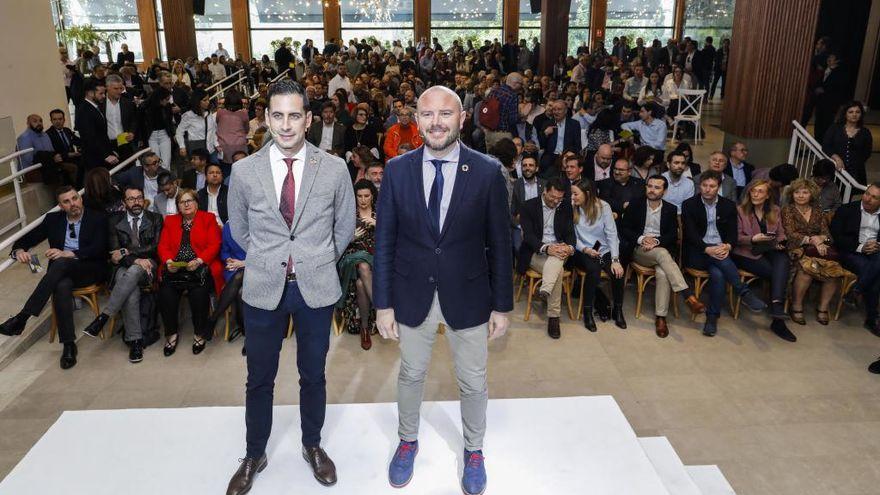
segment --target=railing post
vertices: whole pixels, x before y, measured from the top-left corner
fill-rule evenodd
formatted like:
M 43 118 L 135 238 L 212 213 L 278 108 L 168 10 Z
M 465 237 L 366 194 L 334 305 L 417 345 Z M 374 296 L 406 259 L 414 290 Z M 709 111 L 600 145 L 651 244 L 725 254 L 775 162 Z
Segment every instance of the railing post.
M 13 186 L 18 211 L 19 221 L 22 228 L 27 225 L 26 213 L 24 207 L 21 186 L 22 176 L 13 180 Z M 15 174 L 17 171 L 20 160 L 21 159 L 17 158 L 9 162 L 10 164 L 11 174 Z

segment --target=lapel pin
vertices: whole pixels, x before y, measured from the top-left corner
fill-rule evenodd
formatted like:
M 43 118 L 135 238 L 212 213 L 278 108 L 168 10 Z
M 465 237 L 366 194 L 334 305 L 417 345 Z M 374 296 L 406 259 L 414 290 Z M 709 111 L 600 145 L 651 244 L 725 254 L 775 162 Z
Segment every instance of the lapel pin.
M 464 164 L 461 166 L 461 170 L 464 172 L 468 172 L 469 168 L 470 167 L 466 164 Z
M 316 165 L 317 163 L 317 159 L 315 157 L 311 157 L 309 161 L 310 165 Z

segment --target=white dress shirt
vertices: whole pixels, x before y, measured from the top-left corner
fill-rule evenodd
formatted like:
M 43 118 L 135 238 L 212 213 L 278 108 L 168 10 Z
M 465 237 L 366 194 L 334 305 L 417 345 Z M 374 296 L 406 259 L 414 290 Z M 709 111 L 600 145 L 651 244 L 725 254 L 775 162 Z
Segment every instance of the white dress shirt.
M 435 165 L 429 160 L 440 159 L 447 161 L 442 165 L 443 181 L 444 179 L 443 190 L 440 205 L 440 231 L 442 229 L 450 203 L 456 176 L 459 164 L 460 148 L 459 142 L 456 142 L 453 149 L 444 157 L 441 158 L 434 155 L 429 148 L 424 147 L 423 158 L 423 182 L 426 205 L 430 206 L 430 195 L 436 173 Z
M 220 186 L 218 186 L 216 193 L 212 193 L 210 187 L 205 188 L 207 195 L 208 200 L 207 211 L 215 215 L 218 223 L 222 226 L 222 222 L 220 219 L 220 215 L 218 205 L 218 201 Z
M 524 189 L 524 200 L 527 201 L 535 198 L 539 195 L 538 188 L 538 181 L 537 177 L 532 177 L 534 178 L 530 181 L 523 179 Z
M 541 252 L 546 254 L 546 247 L 550 244 L 556 243 L 556 238 L 554 224 L 556 208 L 559 207 L 550 208 L 542 198 L 541 202 L 542 206 L 542 218 L 543 222 L 542 231 L 542 243 Z
M 334 124 L 327 125 L 322 123 L 322 131 L 321 140 L 319 144 L 319 148 L 325 151 L 328 151 L 332 149 L 332 143 L 334 127 Z
M 874 213 L 870 213 L 866 212 L 863 206 L 860 206 L 861 212 L 861 216 L 859 234 L 859 244 L 856 251 L 861 253 L 865 243 L 869 240 L 876 240 L 880 231 L 880 210 Z
M 105 117 L 107 121 L 107 133 L 108 139 L 116 141 L 118 135 L 124 132 L 121 119 L 121 106 L 118 101 L 114 104 L 109 98 L 106 100 Z
M 661 232 L 660 232 L 662 208 L 662 200 L 656 209 L 652 209 L 649 202 L 646 199 L 647 205 L 645 226 L 643 231 L 643 235 L 637 238 L 637 243 L 641 244 L 645 236 L 653 237 L 659 240 Z
M 144 174 L 144 189 L 143 193 L 145 198 L 154 198 L 158 193 L 158 186 L 157 182 L 158 174 L 156 177 L 150 178 Z
M 279 149 L 273 144 L 270 149 L 270 165 L 276 194 L 276 198 L 279 204 L 281 197 L 283 185 L 288 173 L 288 168 L 284 160 L 285 157 Z M 305 164 L 306 154 L 306 146 L 304 143 L 302 147 L 294 157 L 293 170 L 295 185 L 295 194 L 298 199 Z

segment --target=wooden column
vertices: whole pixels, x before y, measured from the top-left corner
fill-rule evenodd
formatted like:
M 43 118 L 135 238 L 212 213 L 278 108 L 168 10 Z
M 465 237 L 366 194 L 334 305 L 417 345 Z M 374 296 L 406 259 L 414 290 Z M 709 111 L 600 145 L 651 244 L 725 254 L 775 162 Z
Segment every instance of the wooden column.
M 538 71 L 542 75 L 550 74 L 555 63 L 560 53 L 567 53 L 568 45 L 568 31 L 570 4 L 571 0 L 542 0 L 541 21 L 541 42 Z
M 723 107 L 722 130 L 744 138 L 789 138 L 792 131 L 791 121 L 800 118 L 805 98 L 811 51 L 803 48 L 813 46 L 820 0 L 736 0 L 730 59 L 728 65 L 725 97 Z M 755 60 L 774 60 L 781 54 L 785 54 L 785 64 L 762 64 L 759 68 L 755 64 Z
M 157 25 L 157 17 L 155 7 L 153 0 L 137 0 L 137 10 L 139 21 L 140 33 L 140 37 L 143 49 L 143 61 L 142 68 L 149 67 L 152 60 L 159 57 Z
M 413 0 L 414 36 L 414 41 L 413 45 L 417 46 L 421 38 L 424 36 L 429 43 L 431 39 L 431 0 Z
M 686 5 L 688 0 L 676 0 L 674 10 L 674 23 L 673 21 L 674 30 L 673 37 L 677 40 L 683 39 Z M 720 47 L 720 39 L 718 42 Z
M 607 18 L 607 0 L 591 0 L 590 21 L 590 49 L 592 50 L 599 45 L 604 43 Z
M 240 53 L 243 59 L 247 61 L 252 57 L 251 48 L 249 8 L 249 4 L 248 0 L 231 0 L 231 16 L 233 32 L 233 57 Z
M 162 4 L 165 40 L 166 51 L 170 60 L 179 58 L 184 60 L 188 57 L 198 56 L 195 32 L 193 5 L 191 1 L 177 0 L 161 0 Z
M 338 0 L 331 0 L 324 5 L 323 12 L 323 18 L 325 42 L 331 39 L 337 39 L 341 38 L 341 8 Z
M 503 7 L 503 40 L 505 41 L 512 35 L 516 43 L 518 43 L 519 37 L 519 26 L 520 4 L 519 0 L 504 0 Z

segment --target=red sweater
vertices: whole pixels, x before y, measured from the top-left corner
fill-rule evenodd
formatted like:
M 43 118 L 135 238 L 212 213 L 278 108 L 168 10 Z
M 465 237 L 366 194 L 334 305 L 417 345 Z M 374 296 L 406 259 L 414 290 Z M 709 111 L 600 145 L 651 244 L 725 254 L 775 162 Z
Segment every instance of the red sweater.
M 223 287 L 222 265 L 219 259 L 219 255 L 222 241 L 221 231 L 213 214 L 199 210 L 194 218 L 190 235 L 190 243 L 197 257 L 202 259 L 209 268 L 214 282 L 215 291 L 219 295 Z M 160 262 L 159 271 L 160 281 L 165 270 L 167 261 L 174 259 L 179 250 L 182 237 L 182 218 L 180 214 L 165 216 L 159 243 L 157 249 Z

